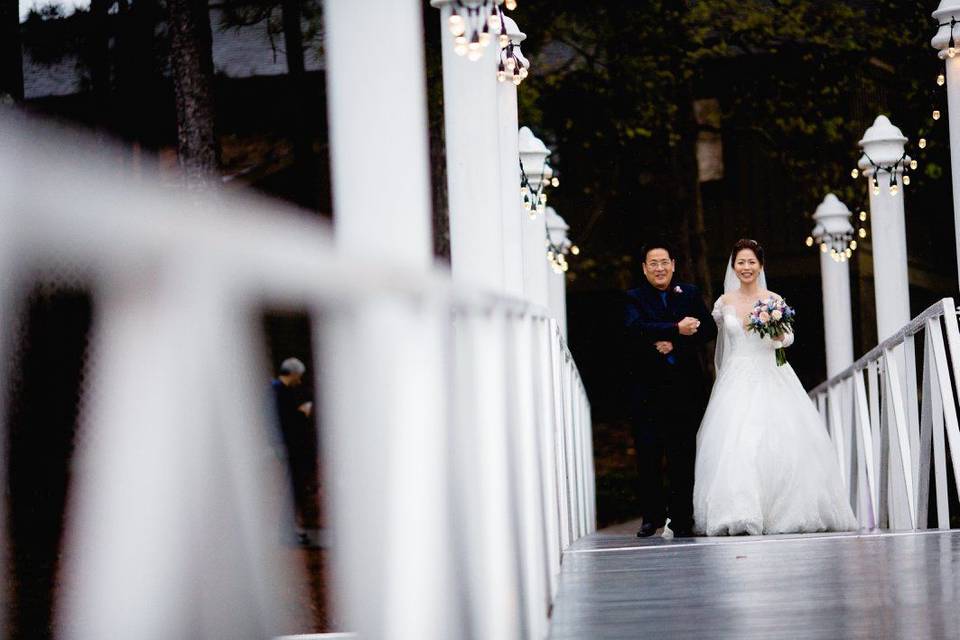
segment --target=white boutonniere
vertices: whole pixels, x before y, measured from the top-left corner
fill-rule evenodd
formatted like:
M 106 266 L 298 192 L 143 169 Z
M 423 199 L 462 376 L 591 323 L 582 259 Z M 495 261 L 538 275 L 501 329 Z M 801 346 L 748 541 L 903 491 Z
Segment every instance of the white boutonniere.
M 679 285 L 674 287 L 674 292 L 680 294 L 678 293 L 683 293 L 683 292 L 682 288 Z

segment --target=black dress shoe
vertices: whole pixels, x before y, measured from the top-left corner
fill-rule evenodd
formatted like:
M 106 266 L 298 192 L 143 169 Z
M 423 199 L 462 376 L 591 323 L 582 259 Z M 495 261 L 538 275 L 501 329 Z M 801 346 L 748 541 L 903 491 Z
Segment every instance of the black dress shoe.
M 685 538 L 694 537 L 695 535 L 691 528 L 680 528 L 673 530 L 674 538 Z
M 658 525 L 652 522 L 643 522 L 639 530 L 636 535 L 642 538 L 649 537 L 655 534 L 659 528 L 664 525 Z

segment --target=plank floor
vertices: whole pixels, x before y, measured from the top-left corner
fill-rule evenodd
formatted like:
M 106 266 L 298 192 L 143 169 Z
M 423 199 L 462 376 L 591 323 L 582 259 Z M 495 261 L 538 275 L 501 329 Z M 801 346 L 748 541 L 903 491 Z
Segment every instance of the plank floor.
M 550 639 L 654 638 L 660 640 L 683 638 L 843 639 L 854 638 L 960 638 L 960 531 L 935 531 L 916 533 L 851 533 L 679 539 L 639 539 L 634 536 L 637 527 L 632 524 L 591 535 L 575 543 L 564 555 L 559 587 L 552 617 Z

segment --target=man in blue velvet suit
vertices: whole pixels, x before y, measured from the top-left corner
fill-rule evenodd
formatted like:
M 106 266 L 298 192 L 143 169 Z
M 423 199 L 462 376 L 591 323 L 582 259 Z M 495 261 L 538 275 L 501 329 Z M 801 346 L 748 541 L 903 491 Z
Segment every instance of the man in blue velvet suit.
M 699 289 L 692 285 L 674 281 L 675 254 L 666 242 L 650 243 L 643 248 L 643 270 L 646 280 L 641 286 L 627 292 L 626 326 L 630 361 L 632 418 L 640 481 L 641 512 L 643 523 L 637 535 L 643 538 L 652 535 L 663 527 L 668 516 L 675 536 L 682 537 L 692 535 L 692 504 L 697 433 L 708 399 L 710 382 L 702 366 L 699 351 L 702 346 L 716 338 L 717 328 L 704 303 Z M 660 469 L 665 458 L 666 473 Z

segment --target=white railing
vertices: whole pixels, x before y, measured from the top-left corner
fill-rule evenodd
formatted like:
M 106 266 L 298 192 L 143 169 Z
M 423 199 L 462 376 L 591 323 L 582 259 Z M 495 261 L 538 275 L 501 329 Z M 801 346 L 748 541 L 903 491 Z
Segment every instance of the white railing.
M 850 491 L 851 501 L 861 526 L 868 528 L 927 529 L 932 465 L 938 528 L 950 528 L 948 474 L 952 471 L 955 482 L 960 481 L 960 432 L 958 428 L 957 382 L 960 378 L 960 338 L 956 307 L 952 298 L 944 298 L 842 372 L 811 391 L 810 396 L 817 404 L 835 446 L 845 482 Z
M 337 254 L 325 225 L 265 201 L 227 196 L 206 202 L 129 180 L 118 170 L 58 140 L 0 121 L 0 324 L 9 328 L 31 279 L 48 268 L 67 269 L 89 283 L 95 311 L 81 422 L 63 550 L 63 577 L 55 612 L 60 637 L 70 638 L 262 638 L 299 631 L 285 626 L 279 597 L 299 570 L 279 542 L 275 498 L 285 487 L 281 475 L 262 463 L 270 426 L 263 410 L 265 372 L 256 318 L 265 307 L 307 309 L 315 336 L 322 459 L 333 539 L 334 609 L 339 628 L 367 638 L 544 638 L 563 548 L 595 527 L 590 408 L 579 374 L 555 321 L 546 310 L 520 301 L 465 291 L 442 271 L 420 276 Z M 3 354 L 13 347 L 7 330 Z

